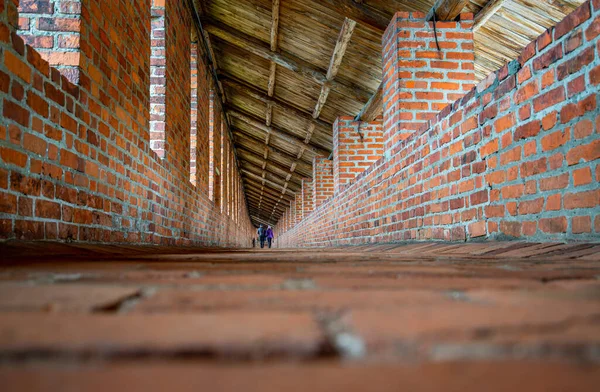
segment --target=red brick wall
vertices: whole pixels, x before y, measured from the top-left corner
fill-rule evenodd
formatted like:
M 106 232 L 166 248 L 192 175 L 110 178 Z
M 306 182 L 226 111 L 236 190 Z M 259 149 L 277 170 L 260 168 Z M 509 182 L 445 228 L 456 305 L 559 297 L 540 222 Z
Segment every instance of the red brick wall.
M 183 4 L 167 3 L 167 84 L 175 87 L 167 91 L 167 159 L 161 161 L 149 147 L 150 100 L 150 1 L 110 2 L 82 1 L 81 48 L 81 69 L 79 85 L 74 85 L 42 59 L 34 49 L 25 45 L 6 20 L 17 21 L 16 2 L 0 0 L 0 110 L 3 117 L 0 126 L 0 238 L 31 239 L 70 239 L 85 241 L 185 244 L 189 243 L 248 246 L 252 227 L 245 208 L 238 225 L 222 214 L 208 198 L 208 193 L 200 191 L 189 182 L 190 92 L 190 16 Z
M 312 179 L 308 178 L 304 178 L 306 179 L 302 179 L 302 189 L 301 187 L 302 195 L 302 201 L 303 217 L 309 215 L 314 210 L 313 197 L 313 184 Z
M 77 0 L 19 0 L 18 33 L 26 43 L 36 49 L 49 64 L 55 67 L 73 83 L 79 83 L 80 46 L 81 2 Z
M 458 22 L 437 22 L 435 26 L 438 40 L 436 45 L 433 22 L 425 22 L 425 14 L 418 12 L 397 12 L 382 37 L 383 57 L 383 78 L 382 83 L 384 87 L 384 140 L 387 151 L 400 140 L 404 139 L 414 132 L 427 125 L 427 121 L 434 118 L 437 113 L 449 104 L 460 98 L 474 86 L 474 55 L 472 14 L 463 14 Z
M 347 117 L 338 117 L 333 126 L 333 142 L 334 146 L 333 157 L 334 189 L 335 194 L 339 193 L 342 188 L 375 162 L 383 156 L 383 135 L 382 124 L 380 121 L 366 122 L 358 122 L 348 115 Z
M 333 161 L 318 156 L 313 159 L 313 198 L 314 208 L 316 209 L 328 199 L 333 196 L 334 192 L 333 169 Z
M 277 246 L 317 246 L 432 239 L 460 241 L 476 239 L 520 239 L 536 241 L 598 241 L 600 232 L 600 112 L 598 108 L 598 86 L 600 82 L 600 1 L 585 4 L 525 48 L 521 56 L 484 80 L 461 99 L 441 111 L 427 128 L 423 128 L 397 144 L 390 152 L 389 158 L 383 157 L 339 194 L 279 238 Z
M 198 174 L 196 164 L 197 151 L 198 109 L 198 47 L 197 43 L 192 43 L 190 56 L 191 56 L 190 72 L 191 78 L 191 111 L 190 115 L 191 119 L 190 140 L 190 181 L 193 185 L 197 185 L 197 176 Z M 212 128 L 212 123 L 210 125 Z

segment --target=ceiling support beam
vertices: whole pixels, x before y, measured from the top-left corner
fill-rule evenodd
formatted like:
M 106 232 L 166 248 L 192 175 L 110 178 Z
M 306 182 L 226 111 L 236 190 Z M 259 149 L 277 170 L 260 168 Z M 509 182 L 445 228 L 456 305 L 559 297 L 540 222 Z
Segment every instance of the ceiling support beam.
M 271 126 L 267 126 L 258 120 L 240 112 L 230 108 L 226 111 L 230 116 L 246 123 L 254 127 L 279 138 L 297 147 L 302 147 L 316 155 L 327 156 L 331 153 L 330 152 L 317 146 L 305 144 L 303 140 L 288 134 Z
M 346 18 L 345 19 L 339 33 L 326 75 L 326 79 L 328 83 L 322 85 L 320 94 L 313 112 L 313 118 L 318 118 L 322 109 L 325 104 L 330 91 L 329 83 L 333 81 L 338 72 L 349 42 L 356 26 L 356 22 L 350 19 Z
M 433 14 L 435 11 L 435 16 L 438 21 L 450 21 L 455 20 L 469 2 L 469 0 L 437 0 L 430 12 L 428 13 L 427 18 L 428 20 L 433 19 Z
M 286 181 L 286 177 L 283 177 L 279 174 L 278 173 L 268 169 L 262 169 L 262 166 L 258 165 L 255 163 L 249 160 L 243 159 L 241 159 L 242 163 L 242 167 L 251 168 L 253 168 L 257 170 L 263 170 L 268 174 L 282 181 L 286 184 L 290 181 Z M 293 185 L 296 187 L 301 188 L 301 182 L 291 182 L 288 186 L 289 188 L 289 185 Z M 261 177 L 264 178 L 266 177 Z
M 364 106 L 356 117 L 356 121 L 373 121 L 377 117 L 383 114 L 383 91 L 381 83 L 377 90 L 369 100 Z
M 318 119 L 314 119 L 309 111 L 303 111 L 275 97 L 271 97 L 252 86 L 249 86 L 244 83 L 237 80 L 230 75 L 221 71 L 220 75 L 222 75 L 222 81 L 225 85 L 234 89 L 248 96 L 266 104 L 274 107 L 289 115 L 299 117 L 305 120 L 310 121 L 316 125 L 329 129 L 333 125 L 326 120 Z
M 285 187 L 277 183 L 261 177 L 261 176 L 254 173 L 246 169 L 241 169 L 241 172 L 246 175 L 259 181 L 263 181 L 281 190 L 285 190 L 285 192 L 294 196 L 296 195 L 296 192 L 295 192 L 288 188 L 283 188 Z
M 278 65 L 304 76 L 320 85 L 326 84 L 328 82 L 325 74 L 314 66 L 292 55 L 279 52 L 273 52 L 261 42 L 252 37 L 228 28 L 214 22 L 206 26 L 207 31 L 211 34 L 226 42 L 239 47 L 255 55 L 274 62 Z M 331 88 L 342 94 L 346 95 L 359 102 L 366 102 L 369 98 L 370 94 L 358 86 L 344 84 L 334 81 L 329 82 Z
M 274 200 L 278 200 L 280 199 L 288 201 L 294 200 L 295 199 L 285 193 L 284 193 L 269 186 L 265 186 L 264 189 L 264 193 Z M 246 177 L 246 184 L 255 192 L 259 192 L 261 188 L 260 183 L 256 180 L 251 179 Z
M 239 128 L 233 127 L 233 131 L 234 135 L 237 139 L 249 144 L 250 145 L 246 145 L 242 144 L 242 147 L 247 150 L 252 147 L 254 147 L 258 150 L 262 149 L 261 141 L 255 136 L 257 135 L 250 134 L 243 130 Z M 288 152 L 284 151 L 272 146 L 269 146 L 269 151 L 272 156 L 281 160 L 287 159 L 290 160 L 294 160 L 298 157 L 292 155 Z M 312 172 L 312 162 L 308 160 L 303 160 L 297 164 L 298 168 L 302 167 L 301 171 L 306 172 Z M 253 151 L 257 154 L 259 152 Z
M 489 0 L 485 6 L 477 13 L 474 19 L 474 23 L 473 30 L 475 32 L 481 27 L 497 12 L 506 4 L 508 0 Z
M 356 21 L 377 31 L 383 33 L 391 21 L 392 16 L 363 3 L 362 1 L 350 0 L 320 0 L 320 4 L 325 7 L 335 11 L 341 15 Z M 402 9 L 399 5 L 398 10 Z

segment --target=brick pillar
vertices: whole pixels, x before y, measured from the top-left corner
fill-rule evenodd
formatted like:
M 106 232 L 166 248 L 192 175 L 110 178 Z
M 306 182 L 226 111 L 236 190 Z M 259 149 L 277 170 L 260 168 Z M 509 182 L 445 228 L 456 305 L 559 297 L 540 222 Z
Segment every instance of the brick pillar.
M 302 179 L 302 199 L 303 217 L 307 216 L 314 210 L 313 195 L 313 182 L 311 178 Z
M 383 136 L 382 123 L 378 121 L 366 122 L 354 121 L 353 117 L 349 116 L 338 117 L 333 127 L 334 159 L 333 159 L 334 193 L 337 194 L 343 186 L 352 181 L 356 176 L 364 171 L 376 161 L 383 156 Z
M 165 157 L 166 138 L 165 135 L 165 117 L 166 109 L 165 105 L 166 89 L 166 52 L 165 29 L 165 6 L 152 6 L 151 35 L 150 84 L 150 148 L 161 158 Z
M 294 201 L 295 207 L 295 224 L 296 224 L 300 223 L 303 218 L 302 197 L 302 192 L 301 190 L 296 193 L 295 198 L 295 203 Z
M 18 10 L 18 33 L 23 39 L 25 43 L 35 48 L 50 65 L 56 68 L 70 81 L 75 84 L 79 84 L 80 67 L 81 0 L 20 0 Z
M 384 139 L 386 153 L 399 141 L 407 138 L 422 127 L 446 106 L 460 98 L 475 86 L 474 68 L 473 23 L 471 14 L 463 14 L 460 21 L 452 22 L 437 22 L 436 26 L 439 48 L 438 52 L 435 38 L 433 22 L 425 22 L 425 14 L 418 12 L 397 12 L 382 37 L 383 77 L 383 93 Z
M 323 203 L 328 199 L 333 196 L 334 192 L 333 163 L 334 161 L 318 156 L 313 159 L 313 199 L 314 209 L 318 208 Z

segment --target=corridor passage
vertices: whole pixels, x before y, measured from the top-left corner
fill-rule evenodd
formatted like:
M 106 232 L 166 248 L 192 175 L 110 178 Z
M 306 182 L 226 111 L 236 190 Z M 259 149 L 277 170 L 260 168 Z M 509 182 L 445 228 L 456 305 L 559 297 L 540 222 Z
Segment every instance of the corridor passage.
M 221 391 L 416 391 L 593 391 L 600 381 L 600 245 L 503 242 L 458 244 L 422 243 L 303 250 L 203 249 L 113 245 L 10 242 L 0 245 L 0 383 L 12 391 Z

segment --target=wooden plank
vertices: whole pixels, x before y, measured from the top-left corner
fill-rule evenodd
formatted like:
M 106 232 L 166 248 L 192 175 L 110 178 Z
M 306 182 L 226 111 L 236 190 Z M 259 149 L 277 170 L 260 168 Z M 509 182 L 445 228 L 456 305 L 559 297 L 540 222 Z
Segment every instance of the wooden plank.
M 435 10 L 435 15 L 437 20 L 442 21 L 450 21 L 455 20 L 462 11 L 467 4 L 468 4 L 469 0 L 437 0 L 432 10 Z M 431 12 L 428 15 L 428 19 L 433 19 L 433 13 Z
M 333 80 L 337 74 L 340 66 L 353 33 L 356 26 L 356 22 L 346 17 L 340 31 L 337 39 L 335 48 L 331 58 L 326 77 L 329 81 Z
M 356 117 L 356 121 L 372 121 L 379 116 L 383 114 L 383 89 L 381 84 L 377 90 L 365 105 Z
M 328 85 L 323 85 L 312 115 L 313 118 L 317 119 L 320 115 L 320 113 L 324 106 L 328 97 L 330 90 L 330 89 Z
M 250 134 L 246 131 L 236 127 L 232 127 L 232 131 L 238 142 L 248 149 L 254 147 L 258 150 L 262 150 L 265 146 L 261 144 L 261 140 L 256 138 L 256 135 Z M 287 159 L 293 161 L 297 159 L 297 155 L 292 155 L 291 153 L 272 146 L 268 146 L 269 152 L 273 157 L 277 157 L 282 160 Z M 312 163 L 311 159 L 305 158 L 299 165 L 301 165 L 304 171 L 308 170 L 312 171 Z
M 473 30 L 475 32 L 482 26 L 497 12 L 503 7 L 508 0 L 489 0 L 485 6 L 477 13 L 474 19 L 474 23 Z
M 282 179 L 287 183 L 295 185 L 299 187 L 301 186 L 301 179 L 304 177 L 297 175 L 294 176 L 291 172 L 290 174 L 298 181 L 291 181 L 287 179 L 289 168 L 280 169 L 274 165 L 270 161 L 264 169 L 251 160 L 246 157 L 241 156 L 240 159 L 243 165 L 249 165 L 256 168 L 268 173 L 275 177 Z M 286 177 L 281 177 L 281 175 L 273 170 L 269 170 L 269 165 L 270 165 L 282 171 L 286 172 Z
M 270 104 L 287 114 L 298 117 L 312 122 L 316 125 L 331 129 L 332 123 L 319 119 L 314 119 L 309 111 L 305 111 L 302 109 L 297 108 L 286 102 L 275 97 L 270 97 L 259 90 L 255 86 L 250 86 L 233 78 L 231 75 L 221 72 L 223 84 L 236 90 L 246 95 L 262 102 L 266 104 Z
M 281 190 L 285 190 L 287 193 L 295 196 L 296 192 L 291 190 L 290 188 L 284 188 L 284 186 L 262 177 L 246 169 L 241 169 L 241 173 L 242 173 L 247 176 L 264 182 L 273 186 Z
M 245 179 L 248 186 L 256 191 L 260 191 L 268 194 L 271 198 L 280 199 L 280 198 L 284 200 L 290 201 L 294 199 L 294 198 L 290 196 L 286 193 L 279 189 L 275 188 L 269 184 L 264 184 L 257 180 L 246 177 Z M 280 197 L 283 196 L 283 198 Z
M 270 47 L 271 51 L 277 51 L 278 42 L 279 28 L 278 30 L 279 22 L 279 0 L 272 0 L 272 15 L 271 28 L 270 43 Z
M 213 21 L 206 26 L 206 30 L 211 34 L 231 44 L 241 48 L 255 55 L 274 62 L 278 65 L 300 74 L 321 85 L 327 82 L 326 75 L 311 64 L 284 52 L 273 52 L 259 40 L 219 24 Z M 342 94 L 346 95 L 359 102 L 365 102 L 369 99 L 370 94 L 361 88 L 357 86 L 342 83 L 335 81 L 330 81 L 331 88 Z
M 267 163 L 267 165 L 270 165 L 282 171 L 289 172 L 289 174 L 295 175 L 292 169 L 288 166 L 281 165 L 271 160 L 265 160 L 265 158 L 259 155 L 247 150 L 243 148 L 238 148 L 238 151 L 242 154 L 250 155 L 251 156 L 258 160 L 263 161 Z M 296 174 L 300 180 L 302 178 L 305 177 L 299 174 Z
M 393 15 L 390 15 L 382 11 L 365 4 L 361 1 L 351 0 L 320 0 L 319 3 L 323 6 L 335 11 L 341 15 L 356 21 L 377 31 L 382 34 L 389 24 Z M 397 10 L 402 10 L 402 8 L 398 6 Z
M 298 147 L 302 147 L 316 155 L 328 156 L 330 152 L 320 147 L 304 143 L 304 140 L 288 134 L 271 126 L 267 126 L 258 120 L 238 111 L 228 108 L 227 112 L 230 116 L 240 120 L 254 127 L 274 136 L 278 137 L 291 144 Z
M 286 180 L 286 177 L 283 177 L 275 172 L 268 170 L 264 170 L 265 174 L 264 178 L 260 173 L 264 172 L 260 166 L 255 164 L 250 161 L 241 159 L 242 168 L 246 170 L 255 174 L 261 178 L 269 180 L 274 182 L 276 181 L 280 181 L 283 183 L 282 187 L 285 186 L 295 192 L 299 191 L 301 188 L 301 184 L 299 181 L 298 183 L 289 181 Z

